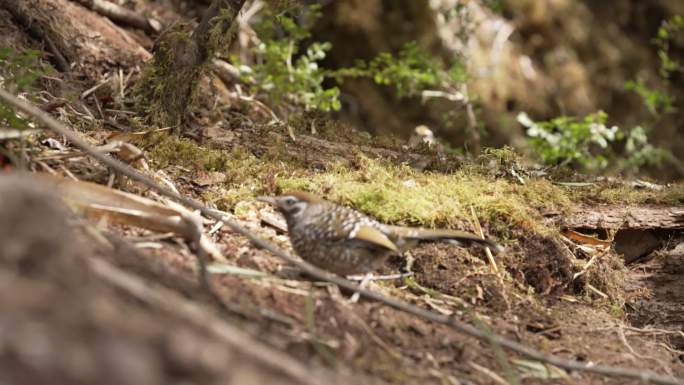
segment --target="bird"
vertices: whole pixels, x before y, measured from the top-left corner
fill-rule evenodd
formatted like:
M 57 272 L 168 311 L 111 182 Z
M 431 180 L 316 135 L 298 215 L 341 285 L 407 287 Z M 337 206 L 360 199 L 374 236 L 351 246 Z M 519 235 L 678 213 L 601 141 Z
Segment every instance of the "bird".
M 495 253 L 503 249 L 497 243 L 470 233 L 445 229 L 430 229 L 396 226 L 384 224 L 354 209 L 327 201 L 313 194 L 301 191 L 295 191 L 276 196 L 258 196 L 257 200 L 271 204 L 283 215 L 287 223 L 289 237 L 294 250 L 302 259 L 320 268 L 342 276 L 368 274 L 382 266 L 388 257 L 401 254 L 423 241 L 441 241 L 463 243 L 474 243 L 488 247 Z

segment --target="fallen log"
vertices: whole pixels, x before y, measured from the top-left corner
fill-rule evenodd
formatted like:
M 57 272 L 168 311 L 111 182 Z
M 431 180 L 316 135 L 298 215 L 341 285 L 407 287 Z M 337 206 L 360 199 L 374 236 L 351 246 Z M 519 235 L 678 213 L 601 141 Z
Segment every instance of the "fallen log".
M 684 207 L 680 206 L 650 206 L 640 207 L 618 206 L 607 206 L 605 207 L 584 207 L 570 215 L 561 219 L 561 226 L 568 228 L 604 229 L 605 230 L 625 230 L 630 229 L 634 230 L 653 229 L 673 230 L 684 229 Z

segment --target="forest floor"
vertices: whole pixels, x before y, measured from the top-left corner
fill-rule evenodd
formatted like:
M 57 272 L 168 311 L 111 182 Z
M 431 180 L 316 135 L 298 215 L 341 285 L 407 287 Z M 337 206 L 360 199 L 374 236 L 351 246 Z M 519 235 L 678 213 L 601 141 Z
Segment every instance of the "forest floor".
M 249 375 L 257 383 L 270 381 L 261 371 L 263 356 L 246 365 L 226 362 L 240 355 L 241 349 L 215 337 L 203 315 L 189 322 L 173 310 L 179 302 L 191 300 L 219 320 L 246 332 L 253 339 L 287 355 L 312 370 L 313 382 L 345 381 L 351 383 L 511 383 L 522 378 L 524 383 L 626 383 L 623 379 L 573 373 L 568 375 L 514 355 L 499 356 L 502 348 L 458 334 L 448 326 L 435 324 L 368 300 L 350 303 L 349 294 L 328 283 L 311 281 L 268 252 L 253 247 L 247 239 L 223 226 L 210 236 L 224 259 L 212 263 L 211 281 L 222 302 L 231 304 L 229 311 L 216 303 L 197 285 L 197 259 L 187 243 L 172 234 L 162 234 L 127 226 L 77 223 L 78 240 L 66 248 L 82 258 L 61 268 L 25 273 L 22 262 L 3 267 L 2 321 L 10 324 L 5 335 L 4 353 L 16 353 L 15 360 L 3 359 L 3 374 L 17 383 L 30 377 L 30 382 L 48 378 L 57 383 L 87 382 L 105 373 L 111 373 L 111 383 L 165 383 L 208 378 L 212 383 Z M 544 235 L 513 229 L 502 242 L 508 250 L 497 259 L 500 273 L 492 273 L 481 250 L 442 244 L 425 244 L 411 251 L 413 277 L 372 283 L 371 289 L 442 314 L 450 314 L 543 351 L 575 360 L 645 369 L 684 376 L 682 325 L 684 255 L 680 231 L 657 234 L 657 246 L 647 257 L 626 267 L 614 250 L 564 238 L 554 232 Z M 106 183 L 108 171 L 72 148 L 55 151 L 39 144 L 31 145 L 32 157 L 61 174 Z M 286 234 L 268 225 L 279 220 L 274 211 L 247 198 L 237 200 L 229 215 L 254 232 L 289 250 Z M 162 171 L 181 193 L 204 200 L 232 187 L 224 182 L 209 182 L 203 168 L 190 169 L 169 163 Z M 147 290 L 169 289 L 180 298 L 171 297 L 171 310 L 149 301 L 143 294 L 122 289 L 91 264 L 99 258 L 139 280 Z M 14 207 L 25 221 L 36 221 L 24 235 L 29 245 L 46 216 L 20 204 Z M 396 257 L 377 273 L 390 274 L 403 270 L 406 260 Z M 24 351 L 24 345 L 38 336 L 43 339 L 40 352 Z M 86 229 L 107 233 L 108 242 L 94 242 Z M 62 242 L 74 237 L 59 226 L 55 236 Z M 49 258 L 75 260 L 66 250 Z M 94 129 L 86 134 L 92 137 L 108 134 Z M 139 191 L 134 184 L 124 183 L 124 190 Z M 12 230 L 4 230 L 4 236 L 20 239 Z M 21 276 L 8 276 L 7 268 L 22 272 Z M 268 180 L 270 176 L 255 174 L 255 180 Z M 33 258 L 29 265 L 46 263 Z M 304 381 L 292 374 L 294 384 Z M 223 180 L 215 170 L 213 180 Z M 207 232 L 215 223 L 205 224 Z
M 642 369 L 684 378 L 684 240 L 681 225 L 684 186 L 660 186 L 522 166 L 510 151 L 494 151 L 472 160 L 409 148 L 398 139 L 372 138 L 320 117 L 305 116 L 292 125 L 272 124 L 259 108 L 239 99 L 213 76 L 205 77 L 194 117 L 191 139 L 145 125 L 143 116 L 117 97 L 131 91 L 126 75 L 135 71 L 132 65 L 90 97 L 72 99 L 55 95 L 81 94 L 92 85 L 64 76 L 43 79 L 42 106 L 94 145 L 110 145 L 118 141 L 142 152 L 133 163 L 143 172 L 189 196 L 217 208 L 249 230 L 287 250 L 291 250 L 274 209 L 255 201 L 255 196 L 303 188 L 392 223 L 476 230 L 476 222 L 507 249 L 496 260 L 499 272 L 493 272 L 483 250 L 447 244 L 423 244 L 403 257 L 392 258 L 377 274 L 413 273 L 411 277 L 372 282 L 370 289 L 443 315 L 449 315 L 549 354 L 573 360 Z M 526 383 L 612 384 L 639 383 L 619 378 L 565 371 L 506 352 L 499 345 L 462 335 L 455 330 L 363 298 L 356 303 L 334 285 L 311 279 L 227 227 L 206 219 L 202 229 L 219 252 L 210 262 L 210 280 L 217 299 L 198 285 L 197 253 L 183 237 L 105 220 L 88 222 L 65 212 L 45 188 L 24 179 L 0 175 L 0 191 L 7 203 L 0 218 L 0 245 L 19 245 L 17 250 L 4 246 L 0 265 L 0 383 L 109 384 L 231 383 L 504 384 Z M 7 169 L 25 169 L 112 187 L 163 202 L 158 195 L 103 166 L 56 135 L 40 131 L 22 141 L 7 139 L 0 144 L 18 155 L 19 162 L 3 157 Z M 22 30 L 1 17 L 8 45 L 17 49 L 32 47 Z M 643 209 L 666 220 L 641 217 L 638 225 L 628 213 Z M 112 153 L 124 160 L 126 156 L 119 147 Z M 603 213 L 627 213 L 617 219 Z M 118 90 L 108 84 L 124 84 Z

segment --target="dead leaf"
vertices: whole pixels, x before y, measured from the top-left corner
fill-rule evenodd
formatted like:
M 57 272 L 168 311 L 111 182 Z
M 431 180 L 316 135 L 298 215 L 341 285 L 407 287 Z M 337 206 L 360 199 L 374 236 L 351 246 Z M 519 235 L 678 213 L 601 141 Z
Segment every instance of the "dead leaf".
M 148 171 L 149 167 L 144 157 L 143 151 L 134 145 L 130 143 L 120 140 L 113 140 L 106 144 L 98 147 L 98 150 L 102 152 L 115 154 L 124 162 L 139 170 Z
M 203 233 L 202 220 L 201 216 L 179 206 L 173 206 L 160 203 L 147 198 L 88 182 L 71 180 L 45 174 L 40 174 L 40 178 L 52 185 L 66 203 L 92 220 L 138 227 L 158 232 L 171 232 L 192 241 L 200 237 L 200 247 L 215 259 L 224 259 L 216 247 Z
M 202 136 L 211 140 L 219 144 L 230 144 L 234 142 L 236 138 L 234 132 L 226 129 L 217 124 L 205 126 L 202 130 Z
M 607 247 L 611 245 L 611 241 L 607 240 L 602 240 L 592 236 L 580 233 L 569 229 L 567 229 L 562 232 L 563 235 L 572 240 L 586 244 L 602 246 L 606 246 Z
M 133 142 L 134 140 L 138 140 L 144 138 L 149 135 L 154 133 L 171 130 L 167 126 L 166 128 L 162 128 L 150 130 L 135 132 L 115 132 L 108 136 L 107 139 L 108 142 L 117 141 L 115 140 L 126 142 Z
M 146 171 L 150 169 L 144 157 L 143 151 L 136 146 L 130 143 L 124 142 L 120 142 L 121 144 L 118 150 L 117 154 L 122 161 L 129 164 L 137 169 Z
M 227 176 L 223 173 L 214 171 L 200 171 L 197 176 L 192 182 L 200 187 L 204 187 L 225 182 L 227 180 Z

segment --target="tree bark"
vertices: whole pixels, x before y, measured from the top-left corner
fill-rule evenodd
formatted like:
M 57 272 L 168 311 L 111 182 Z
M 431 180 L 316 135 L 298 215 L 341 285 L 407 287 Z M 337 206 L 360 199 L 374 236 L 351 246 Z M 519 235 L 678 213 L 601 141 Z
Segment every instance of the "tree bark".
M 633 229 L 684 229 L 684 208 L 675 206 L 655 207 L 640 207 L 610 206 L 601 208 L 591 207 L 586 207 L 581 209 L 563 220 L 562 225 L 569 228 L 610 229 L 618 230 Z
M 28 30 L 32 37 L 42 41 L 51 55 L 51 61 L 58 70 L 64 72 L 75 71 L 92 80 L 99 81 L 104 72 L 120 67 L 129 68 L 150 58 L 150 54 L 125 32 L 93 12 L 67 0 L 0 0 L 0 8 L 8 10 L 17 23 Z

